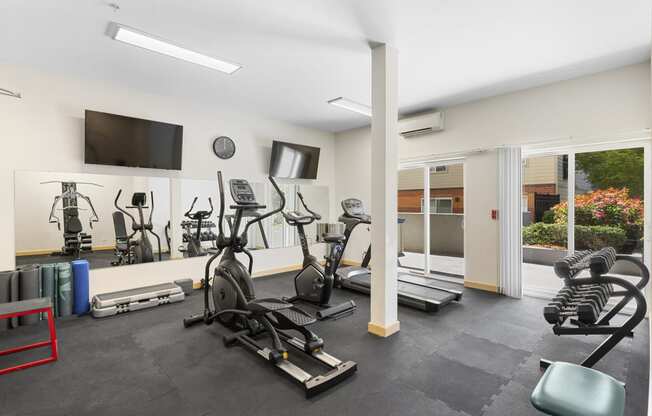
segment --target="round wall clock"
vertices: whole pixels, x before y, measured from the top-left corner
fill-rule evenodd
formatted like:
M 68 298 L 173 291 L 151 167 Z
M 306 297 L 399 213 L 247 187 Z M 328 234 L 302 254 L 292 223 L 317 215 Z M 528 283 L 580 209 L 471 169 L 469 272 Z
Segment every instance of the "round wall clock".
M 225 160 L 230 158 L 234 156 L 236 149 L 234 141 L 230 138 L 226 136 L 220 136 L 215 139 L 212 146 L 214 154 L 218 157 Z

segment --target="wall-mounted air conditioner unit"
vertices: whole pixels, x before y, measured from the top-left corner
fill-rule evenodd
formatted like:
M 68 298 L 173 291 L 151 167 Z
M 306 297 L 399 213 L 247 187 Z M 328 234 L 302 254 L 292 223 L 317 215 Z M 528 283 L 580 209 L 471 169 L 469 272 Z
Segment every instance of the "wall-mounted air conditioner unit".
M 407 118 L 399 120 L 398 124 L 399 130 L 399 134 L 405 138 L 434 133 L 444 129 L 444 112 L 435 112 Z

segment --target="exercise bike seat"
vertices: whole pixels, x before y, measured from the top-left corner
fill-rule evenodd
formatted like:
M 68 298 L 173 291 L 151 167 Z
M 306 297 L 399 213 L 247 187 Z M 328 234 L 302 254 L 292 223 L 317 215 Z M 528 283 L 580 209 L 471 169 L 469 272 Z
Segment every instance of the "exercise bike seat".
M 292 304 L 287 302 L 280 299 L 272 298 L 264 298 L 262 299 L 255 299 L 247 303 L 246 309 L 254 313 L 258 314 L 262 314 L 292 308 L 293 306 Z
M 324 235 L 323 233 L 323 238 L 324 242 L 331 243 L 340 243 L 345 242 L 346 238 L 343 234 L 337 233 L 325 233 Z

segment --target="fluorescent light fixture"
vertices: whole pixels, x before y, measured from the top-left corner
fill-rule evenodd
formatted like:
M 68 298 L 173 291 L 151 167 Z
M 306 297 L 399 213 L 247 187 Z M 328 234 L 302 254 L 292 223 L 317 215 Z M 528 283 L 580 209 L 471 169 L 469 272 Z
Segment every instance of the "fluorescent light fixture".
M 329 104 L 352 111 L 361 114 L 371 117 L 372 115 L 372 109 L 368 106 L 348 99 L 343 97 L 339 97 L 328 101 Z
M 235 72 L 243 66 L 229 62 L 198 53 L 170 43 L 166 41 L 143 32 L 114 22 L 110 22 L 107 33 L 112 39 L 165 55 L 230 74 Z

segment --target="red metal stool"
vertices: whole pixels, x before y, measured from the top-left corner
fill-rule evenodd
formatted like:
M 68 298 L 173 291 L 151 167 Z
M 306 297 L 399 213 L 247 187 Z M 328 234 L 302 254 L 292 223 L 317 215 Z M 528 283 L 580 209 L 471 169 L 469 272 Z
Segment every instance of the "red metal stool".
M 50 357 L 45 358 L 29 362 L 6 368 L 0 369 L 0 375 L 14 371 L 20 370 L 56 361 L 58 358 L 57 340 L 54 319 L 52 305 L 49 298 L 38 298 L 21 301 L 0 304 L 0 319 L 6 319 L 38 313 L 46 313 L 47 317 L 50 337 L 48 341 L 42 341 L 27 345 L 7 349 L 0 352 L 0 356 L 16 353 L 36 348 L 50 346 L 51 350 Z

